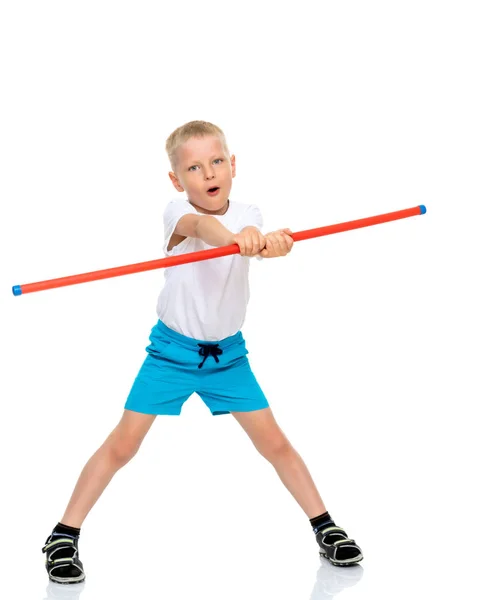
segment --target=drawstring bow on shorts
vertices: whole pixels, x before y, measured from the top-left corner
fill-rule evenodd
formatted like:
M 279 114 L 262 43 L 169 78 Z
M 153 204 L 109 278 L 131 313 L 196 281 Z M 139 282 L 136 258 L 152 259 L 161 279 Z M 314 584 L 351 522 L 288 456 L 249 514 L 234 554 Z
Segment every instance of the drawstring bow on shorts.
M 218 356 L 223 354 L 223 350 L 219 346 L 219 344 L 198 344 L 200 347 L 199 354 L 204 357 L 202 362 L 197 366 L 201 369 L 206 360 L 210 354 L 215 359 L 216 363 L 220 363 L 219 362 Z

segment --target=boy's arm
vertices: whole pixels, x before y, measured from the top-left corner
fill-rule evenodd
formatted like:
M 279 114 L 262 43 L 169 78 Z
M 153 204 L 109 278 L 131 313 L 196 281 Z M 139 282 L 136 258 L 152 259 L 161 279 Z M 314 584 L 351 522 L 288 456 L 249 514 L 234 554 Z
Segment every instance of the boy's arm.
M 200 215 L 190 213 L 182 216 L 178 221 L 173 234 L 177 239 L 176 243 L 188 237 L 198 238 L 213 247 L 227 246 L 236 243 L 240 248 L 240 254 L 247 257 L 256 256 L 264 247 L 264 239 L 260 230 L 254 226 L 248 226 L 242 229 L 239 234 L 235 234 L 229 230 L 217 219 L 212 215 Z
M 217 219 L 212 215 L 204 215 L 186 214 L 179 220 L 175 229 L 175 233 L 184 237 L 188 237 L 199 238 L 207 244 L 216 247 L 225 246 L 234 243 L 234 234 L 230 231 Z

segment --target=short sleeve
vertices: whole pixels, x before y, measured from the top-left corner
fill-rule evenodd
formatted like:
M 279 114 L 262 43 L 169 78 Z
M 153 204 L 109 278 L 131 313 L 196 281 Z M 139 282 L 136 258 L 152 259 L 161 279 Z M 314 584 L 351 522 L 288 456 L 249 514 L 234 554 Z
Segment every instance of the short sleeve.
M 187 201 L 182 199 L 174 200 L 168 203 L 163 214 L 164 236 L 164 240 L 163 253 L 168 254 L 167 248 L 171 238 L 176 228 L 178 222 L 185 214 L 197 214 L 197 212 L 193 206 Z
M 241 229 L 249 226 L 253 226 L 257 228 L 262 231 L 264 224 L 262 215 L 260 210 L 258 206 L 253 204 L 248 206 L 243 216 L 241 225 Z

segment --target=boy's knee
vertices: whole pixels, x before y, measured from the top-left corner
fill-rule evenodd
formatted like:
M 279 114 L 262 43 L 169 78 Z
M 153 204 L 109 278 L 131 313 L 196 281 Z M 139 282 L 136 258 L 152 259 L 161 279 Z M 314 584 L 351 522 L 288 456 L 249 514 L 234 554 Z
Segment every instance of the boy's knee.
M 261 454 L 269 461 L 273 461 L 278 458 L 288 453 L 291 449 L 291 444 L 285 436 L 282 435 L 278 436 L 272 436 L 271 438 L 264 440 L 261 448 L 259 449 Z
M 130 461 L 138 451 L 141 444 L 141 441 L 134 437 L 118 436 L 113 436 L 109 441 L 108 446 L 111 458 L 117 464 L 123 465 Z

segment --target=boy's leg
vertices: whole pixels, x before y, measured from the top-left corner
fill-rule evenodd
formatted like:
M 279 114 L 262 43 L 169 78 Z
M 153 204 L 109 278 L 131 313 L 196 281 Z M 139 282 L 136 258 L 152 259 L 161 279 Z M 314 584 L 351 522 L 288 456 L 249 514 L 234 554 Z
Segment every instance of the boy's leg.
M 290 492 L 307 515 L 311 519 L 326 512 L 325 506 L 306 466 L 301 457 L 293 447 L 276 421 L 270 407 L 264 409 L 247 412 L 235 412 L 231 413 L 244 429 L 259 452 L 265 458 L 273 465 L 283 483 Z
M 276 422 L 270 408 L 263 409 L 247 412 L 235 412 L 231 413 L 242 426 L 259 452 L 273 465 L 284 484 L 310 519 L 320 548 L 320 554 L 324 556 L 333 564 L 337 566 L 352 566 L 362 560 L 363 556 L 360 548 L 353 539 L 350 539 L 342 528 L 336 526 L 327 512 L 323 502 L 307 468 L 300 456 L 287 439 L 284 433 Z
M 48 537 L 42 550 L 46 555 L 45 565 L 50 579 L 58 583 L 65 584 L 79 583 L 85 579 L 85 572 L 78 552 L 79 530 L 85 518 L 117 471 L 135 455 L 156 416 L 125 410 L 121 420 L 102 445 L 88 461 L 81 473 L 63 518 Z
M 84 520 L 107 486 L 117 471 L 128 462 L 136 453 L 157 415 L 144 414 L 128 410 L 124 410 L 121 420 L 102 445 L 87 462 L 80 475 L 66 510 L 60 522 L 71 527 L 80 528 Z

